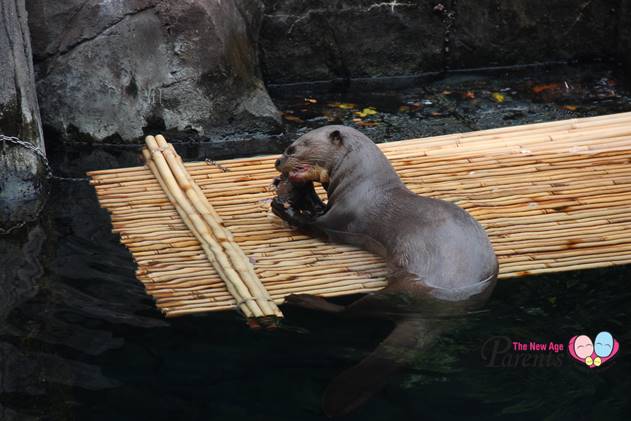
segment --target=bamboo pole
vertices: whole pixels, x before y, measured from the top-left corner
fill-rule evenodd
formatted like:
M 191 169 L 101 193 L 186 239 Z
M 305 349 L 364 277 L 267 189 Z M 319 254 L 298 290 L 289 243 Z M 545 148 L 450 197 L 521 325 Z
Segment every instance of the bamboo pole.
M 177 189 L 173 189 L 173 183 L 166 170 L 163 160 L 161 160 L 159 151 L 154 153 L 144 149 L 143 155 L 149 168 L 152 170 L 164 191 L 176 208 L 182 219 L 198 240 L 204 250 L 215 270 L 224 278 L 229 276 L 219 262 L 215 258 L 212 248 L 205 241 L 213 241 L 209 237 L 204 235 L 196 229 L 190 213 L 183 206 L 184 202 L 178 202 L 176 195 Z M 244 291 L 233 283 L 226 282 L 226 286 L 229 291 L 237 301 L 237 305 L 247 318 L 262 317 L 262 313 L 259 308 L 252 304 L 252 300 L 244 301 Z M 154 159 L 157 155 L 162 168 L 159 167 Z M 169 187 L 169 180 L 171 184 L 171 190 Z M 165 176 L 166 180 L 161 177 Z
M 156 140 L 159 147 L 165 149 L 164 154 L 179 183 L 191 200 L 197 211 L 201 213 L 230 259 L 232 264 L 235 268 L 265 316 L 275 316 L 282 317 L 280 310 L 269 300 L 267 292 L 254 272 L 251 264 L 240 247 L 235 244 L 231 233 L 220 224 L 221 220 L 201 191 L 192 180 L 182 165 L 181 159 L 176 155 L 172 145 L 168 144 L 162 136 L 158 135 Z
M 149 166 L 185 223 L 198 240 L 215 269 L 225 281 L 228 289 L 238 302 L 246 317 L 262 317 L 269 316 L 282 317 L 282 313 L 268 297 L 267 293 L 258 280 L 244 254 L 237 252 L 238 247 L 231 242 L 231 236 L 218 222 L 216 213 L 201 194 L 200 190 L 186 173 L 172 147 L 160 136 L 156 139 L 148 135 L 146 142 L 149 150 L 142 151 Z M 163 247 L 156 245 L 145 246 L 137 242 L 136 250 L 145 250 L 149 247 Z

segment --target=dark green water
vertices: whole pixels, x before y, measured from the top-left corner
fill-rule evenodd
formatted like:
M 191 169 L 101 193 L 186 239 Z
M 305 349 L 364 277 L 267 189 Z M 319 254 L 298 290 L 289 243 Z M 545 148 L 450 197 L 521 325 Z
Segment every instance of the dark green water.
M 320 404 L 323 390 L 336 375 L 368 355 L 392 327 L 387 322 L 343 319 L 285 306 L 288 329 L 272 332 L 249 331 L 238 314 L 229 312 L 164 320 L 135 278 L 132 257 L 112 233 L 108 214 L 98 206 L 93 190 L 84 182 L 56 181 L 46 210 L 37 223 L 0 240 L 0 419 L 87 420 L 324 420 Z M 631 375 L 631 293 L 628 266 L 501 281 L 484 311 L 463 321 L 371 401 L 346 419 L 356 420 L 443 419 L 628 419 Z M 567 76 L 571 85 L 586 87 L 570 99 L 536 97 L 526 80 L 537 77 L 537 84 L 560 79 L 558 74 L 447 80 L 405 91 L 367 94 L 333 92 L 317 96 L 318 104 L 336 100 L 377 108 L 376 125 L 364 128 L 376 139 L 392 140 L 418 134 L 439 134 L 501 125 L 631 110 L 628 94 L 618 86 L 614 95 L 597 96 L 615 76 L 601 70 L 586 75 L 579 71 Z M 592 370 L 583 367 L 563 351 L 532 367 L 522 367 L 520 352 L 502 354 L 492 362 L 481 355 L 485 342 L 498 336 L 521 342 L 567 343 L 573 335 L 586 334 L 593 338 L 599 331 L 608 330 L 620 341 L 620 354 L 603 366 Z M 301 108 L 305 92 L 275 98 L 284 111 Z M 435 104 L 441 100 L 442 109 L 399 110 L 399 106 L 425 100 Z M 325 121 L 306 118 L 290 125 L 290 134 Z M 498 104 L 481 91 L 502 92 L 511 98 Z M 452 93 L 475 90 L 477 103 Z M 341 122 L 353 118 L 352 110 L 342 110 Z M 310 111 L 315 119 L 327 112 L 324 107 Z M 578 107 L 573 112 L 560 107 L 569 103 Z M 346 303 L 355 297 L 346 297 L 337 301 Z

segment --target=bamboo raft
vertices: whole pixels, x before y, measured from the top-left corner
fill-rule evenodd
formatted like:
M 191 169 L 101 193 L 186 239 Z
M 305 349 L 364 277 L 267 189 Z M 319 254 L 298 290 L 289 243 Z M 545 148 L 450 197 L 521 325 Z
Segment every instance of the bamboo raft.
M 631 263 L 631 113 L 618 114 L 408 140 L 380 145 L 408 187 L 417 193 L 455 202 L 479 220 L 489 233 L 500 262 L 500 278 L 618 265 Z M 252 264 L 256 274 L 275 303 L 280 304 L 290 293 L 307 293 L 331 296 L 370 292 L 386 286 L 384 262 L 378 257 L 353 247 L 327 243 L 302 235 L 289 227 L 271 213 L 269 203 L 273 195 L 271 181 L 276 174 L 273 155 L 213 162 L 193 162 L 183 164 Z M 238 304 L 207 257 L 200 242 L 187 226 L 148 166 L 89 172 L 100 202 L 111 214 L 113 230 L 130 250 L 138 266 L 137 276 L 162 311 L 169 317 L 201 312 L 232 309 Z

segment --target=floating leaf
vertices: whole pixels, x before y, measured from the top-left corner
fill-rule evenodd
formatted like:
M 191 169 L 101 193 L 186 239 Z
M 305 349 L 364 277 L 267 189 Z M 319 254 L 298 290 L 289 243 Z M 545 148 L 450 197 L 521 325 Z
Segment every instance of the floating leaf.
M 434 111 L 430 113 L 432 114 L 431 115 L 435 117 L 443 116 L 443 114 L 439 112 Z
M 356 108 L 356 104 L 350 103 L 343 103 L 337 102 L 333 102 L 328 104 L 329 107 L 333 107 L 341 109 L 351 109 Z
M 476 97 L 474 92 L 472 91 L 468 91 L 463 94 L 463 95 L 465 99 L 475 99 Z
M 576 111 L 577 107 L 578 106 L 572 105 L 564 105 L 559 108 L 564 109 L 570 111 Z
M 505 97 L 502 93 L 498 92 L 493 92 L 492 94 L 491 92 L 491 97 L 494 101 L 498 103 L 502 103 L 505 101 Z
M 377 114 L 378 113 L 376 109 L 373 107 L 369 107 L 365 108 L 361 111 L 355 112 L 354 114 L 362 118 L 364 118 L 368 116 Z
M 553 90 L 561 88 L 559 83 L 549 83 L 547 84 L 543 84 L 535 85 L 532 89 L 532 91 L 536 94 L 549 90 Z
M 400 106 L 398 111 L 402 113 L 404 112 L 408 112 L 410 111 L 410 107 L 406 105 L 401 105 L 403 106 Z
M 377 125 L 378 123 L 375 121 L 361 121 L 361 120 L 355 124 L 364 127 L 372 127 Z
M 313 104 L 316 104 L 318 101 L 314 98 L 312 98 L 308 97 L 303 100 L 307 103 Z

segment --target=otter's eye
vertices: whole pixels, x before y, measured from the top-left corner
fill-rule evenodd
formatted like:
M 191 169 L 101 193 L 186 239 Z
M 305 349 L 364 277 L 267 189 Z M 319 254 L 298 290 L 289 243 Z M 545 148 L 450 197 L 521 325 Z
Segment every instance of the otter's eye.
M 291 155 L 295 153 L 295 148 L 294 146 L 290 146 L 286 149 L 285 154 L 287 155 Z

